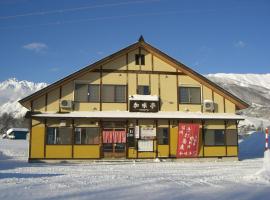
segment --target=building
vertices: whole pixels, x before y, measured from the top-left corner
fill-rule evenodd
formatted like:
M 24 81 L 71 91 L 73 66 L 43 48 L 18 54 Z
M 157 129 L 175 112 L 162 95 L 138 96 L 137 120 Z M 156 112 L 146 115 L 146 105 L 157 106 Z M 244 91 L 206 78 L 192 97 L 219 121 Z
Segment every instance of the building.
M 6 137 L 9 139 L 27 139 L 27 135 L 29 131 L 27 128 L 11 128 L 9 129 L 8 129 L 6 133 Z
M 21 100 L 20 103 L 29 110 L 27 115 L 30 119 L 30 143 L 29 160 L 48 159 L 102 159 L 111 158 L 131 159 L 154 158 L 234 157 L 238 157 L 238 136 L 237 125 L 239 120 L 243 120 L 242 116 L 236 115 L 236 110 L 247 108 L 248 104 L 243 101 L 196 72 L 147 43 L 141 36 L 137 42 L 52 84 L 45 88 Z

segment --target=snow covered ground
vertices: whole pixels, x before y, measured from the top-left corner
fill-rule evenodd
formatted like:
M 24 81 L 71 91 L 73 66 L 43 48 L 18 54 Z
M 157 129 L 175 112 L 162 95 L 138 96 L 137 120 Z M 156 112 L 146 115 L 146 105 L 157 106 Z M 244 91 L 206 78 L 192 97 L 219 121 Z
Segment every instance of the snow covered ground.
M 225 199 L 270 199 L 270 179 L 264 178 L 265 166 L 262 155 L 250 157 L 247 156 L 243 161 L 233 161 L 175 162 L 171 162 L 113 163 L 85 163 L 73 164 L 67 163 L 51 164 L 37 163 L 31 164 L 27 163 L 27 157 L 28 145 L 26 140 L 0 140 L 0 199 L 17 199 L 97 199 L 160 199 L 164 200 L 179 199 Z M 248 144 L 242 148 L 251 148 Z M 258 133 L 257 137 L 261 137 Z

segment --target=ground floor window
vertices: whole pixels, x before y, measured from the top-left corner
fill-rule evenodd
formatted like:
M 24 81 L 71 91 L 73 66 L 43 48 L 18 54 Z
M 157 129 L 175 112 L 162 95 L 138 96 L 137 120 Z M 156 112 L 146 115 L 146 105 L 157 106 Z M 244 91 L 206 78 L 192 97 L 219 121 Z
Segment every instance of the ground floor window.
M 227 129 L 226 132 L 226 144 L 229 145 L 234 146 L 238 145 L 238 133 L 236 129 Z
M 99 128 L 95 127 L 92 127 L 88 128 L 75 128 L 75 144 L 98 144 L 100 143 L 99 136 Z
M 157 136 L 158 144 L 163 145 L 168 145 L 169 141 L 169 128 L 158 128 L 157 131 Z
M 72 144 L 72 128 L 70 127 L 48 127 L 47 130 L 47 143 L 48 145 L 55 144 Z
M 225 131 L 223 130 L 217 130 L 205 129 L 204 134 L 204 139 L 205 145 L 214 146 L 220 146 L 225 145 Z

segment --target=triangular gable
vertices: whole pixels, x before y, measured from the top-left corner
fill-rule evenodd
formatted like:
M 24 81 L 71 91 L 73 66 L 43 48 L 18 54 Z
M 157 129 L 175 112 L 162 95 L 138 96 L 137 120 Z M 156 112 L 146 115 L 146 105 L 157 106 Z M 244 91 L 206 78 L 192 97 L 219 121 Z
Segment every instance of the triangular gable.
M 137 48 L 143 48 L 144 50 L 149 52 L 158 58 L 169 64 L 176 69 L 189 76 L 200 83 L 212 89 L 212 90 L 228 99 L 235 104 L 238 108 L 243 109 L 248 107 L 248 104 L 232 94 L 211 81 L 190 68 L 166 54 L 158 49 L 147 43 L 143 39 L 139 38 L 141 39 L 137 42 L 113 54 L 85 67 L 78 71 L 52 84 L 24 98 L 19 101 L 23 106 L 26 106 L 28 101 L 34 100 L 38 97 L 43 95 L 48 92 L 70 81 L 74 80 L 85 73 L 89 72 L 95 69 L 99 68 L 106 63 L 107 63 L 120 56 L 122 56 L 129 52 L 134 50 Z

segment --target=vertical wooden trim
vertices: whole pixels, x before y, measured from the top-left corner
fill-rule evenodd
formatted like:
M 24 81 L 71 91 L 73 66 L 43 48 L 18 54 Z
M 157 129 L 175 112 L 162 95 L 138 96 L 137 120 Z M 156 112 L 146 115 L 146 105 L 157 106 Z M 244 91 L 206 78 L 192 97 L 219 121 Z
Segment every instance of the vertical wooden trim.
M 201 111 L 203 114 L 203 109 L 204 95 L 204 87 L 205 86 L 201 85 Z
M 155 155 L 156 153 L 155 157 L 158 158 L 159 157 L 158 152 L 159 154 L 158 147 L 158 137 L 156 137 L 156 148 Z M 155 122 L 156 130 L 157 132 L 158 126 L 158 120 L 153 121 Z
M 59 112 L 61 112 L 61 107 L 60 106 L 62 95 L 62 86 L 60 86 L 59 89 Z M 75 88 L 74 87 L 74 89 L 75 89 Z
M 136 138 L 136 157 L 138 160 L 138 138 Z M 136 119 L 136 126 L 138 126 L 138 119 Z M 135 126 L 135 128 L 136 128 L 136 127 Z
M 128 65 L 128 52 L 126 55 L 126 70 L 127 68 L 126 77 L 126 109 L 128 112 L 129 108 L 129 98 L 128 100 L 129 94 L 129 80 Z
M 224 133 L 224 142 L 226 150 L 226 156 L 228 156 L 227 149 L 227 122 L 225 119 L 224 124 L 224 128 L 225 126 Z
M 170 136 L 171 138 L 171 122 L 169 118 L 168 123 L 168 144 L 169 152 L 168 157 L 171 157 L 170 146 L 171 148 Z
M 212 93 L 212 100 L 214 104 L 214 108 L 213 113 L 216 111 L 216 107 L 214 95 L 214 91 L 212 90 L 211 89 Z
M 31 149 L 32 135 L 32 116 L 29 120 L 29 148 L 28 157 L 28 161 L 31 157 Z M 33 101 L 31 101 L 30 104 L 30 111 L 33 112 Z
M 179 90 L 179 76 L 177 73 L 176 78 L 176 82 L 177 88 L 176 86 L 177 90 L 177 111 L 179 111 L 179 97 L 180 99 L 179 93 L 180 95 Z
M 129 156 L 128 155 L 129 151 L 128 140 L 127 136 L 128 130 L 128 120 L 124 121 L 126 122 L 125 126 L 126 130 L 126 149 L 125 147 L 126 151 L 126 158 L 127 160 Z
M 102 76 L 103 78 L 102 66 L 100 66 L 100 83 L 99 92 L 100 92 L 99 96 L 100 108 L 99 108 L 101 112 L 102 110 L 102 91 L 103 85 Z
M 151 54 L 151 66 L 153 72 L 154 70 L 154 57 L 152 53 Z
M 235 121 L 236 128 L 237 138 L 237 156 L 239 160 L 239 145 L 238 140 L 239 142 L 238 128 L 238 121 Z
M 203 120 L 201 120 L 202 128 L 202 143 L 203 153 L 203 157 L 205 157 L 205 152 L 204 148 L 205 144 L 205 126 L 204 128 L 205 124 L 205 121 Z
M 47 119 L 44 119 L 44 132 L 45 130 L 44 137 L 44 156 L 43 154 L 44 158 L 46 158 L 46 152 L 47 138 L 47 127 L 48 129 L 47 124 Z
M 226 113 L 226 108 L 225 101 L 225 97 L 223 95 L 223 105 L 224 113 Z
M 149 74 L 149 94 L 152 95 L 151 82 L 151 74 Z
M 47 112 L 47 108 L 48 100 L 48 93 L 46 93 L 45 96 L 45 112 Z
M 100 126 L 100 158 L 104 158 L 103 147 L 103 133 L 102 135 L 103 129 L 103 121 L 101 120 L 99 120 Z
M 72 158 L 74 158 L 74 144 L 75 136 L 75 132 L 74 119 L 72 119 Z
M 159 112 L 161 109 L 161 94 L 160 81 L 160 74 L 158 74 L 158 89 L 159 103 Z
M 141 47 L 139 47 L 139 57 L 140 55 L 139 60 L 139 70 L 141 71 L 142 70 L 141 67 Z

